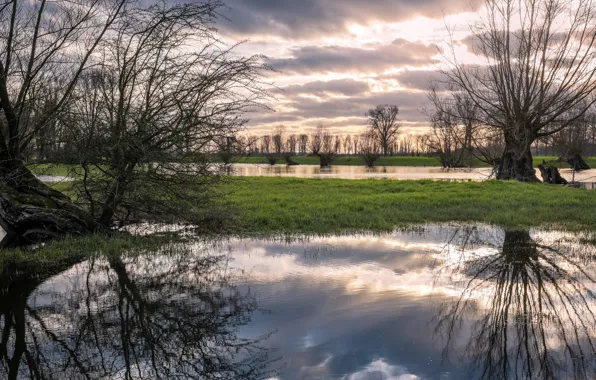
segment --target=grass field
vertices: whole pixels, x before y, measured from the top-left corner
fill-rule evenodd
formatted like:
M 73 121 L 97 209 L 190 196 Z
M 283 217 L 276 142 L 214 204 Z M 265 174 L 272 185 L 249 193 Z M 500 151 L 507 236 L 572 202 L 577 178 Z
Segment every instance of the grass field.
M 289 233 L 326 233 L 364 230 L 387 231 L 400 226 L 431 222 L 483 222 L 501 225 L 510 228 L 522 228 L 538 226 L 576 230 L 596 228 L 596 192 L 587 190 L 540 184 L 529 184 L 510 181 L 465 182 L 370 180 L 312 179 L 258 177 L 233 178 L 223 187 L 230 201 L 239 214 L 239 231 L 248 234 Z
M 440 160 L 436 157 L 418 156 L 420 157 L 410 156 L 394 156 L 392 157 L 383 157 L 379 158 L 375 165 L 380 166 L 409 166 L 418 167 L 441 166 Z M 365 164 L 360 156 L 339 156 L 333 161 L 333 165 L 349 165 L 360 166 Z M 315 156 L 297 156 L 292 159 L 301 165 L 319 165 L 319 159 Z M 237 159 L 237 163 L 268 164 L 266 158 L 261 156 L 255 156 L 253 157 L 245 157 Z M 556 161 L 557 157 L 553 156 L 534 156 L 534 166 L 536 166 L 544 161 Z M 586 161 L 590 166 L 596 168 L 596 157 L 587 157 Z M 551 162 L 551 165 L 564 168 L 570 167 L 566 162 Z M 470 166 L 475 167 L 489 167 L 484 162 L 477 160 Z M 284 160 L 280 159 L 277 164 L 285 164 Z
M 596 229 L 596 191 L 592 191 L 540 184 L 528 184 L 508 181 L 467 182 L 368 180 L 313 179 L 265 177 L 233 177 L 226 180 L 221 189 L 227 196 L 222 199 L 230 203 L 236 216 L 238 233 L 256 235 L 275 233 L 321 233 L 362 230 L 387 231 L 399 226 L 429 222 L 486 222 L 513 228 L 536 226 L 546 226 L 570 229 Z M 44 171 L 62 175 L 66 174 L 64 166 L 43 167 Z M 68 184 L 60 183 L 52 186 L 64 191 Z

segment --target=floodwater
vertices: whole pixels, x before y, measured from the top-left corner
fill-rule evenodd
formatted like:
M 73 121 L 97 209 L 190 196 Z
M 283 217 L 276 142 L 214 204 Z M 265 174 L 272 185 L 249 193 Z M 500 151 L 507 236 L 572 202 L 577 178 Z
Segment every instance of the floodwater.
M 299 165 L 295 166 L 279 165 L 244 164 L 232 164 L 230 174 L 238 176 L 268 176 L 314 178 L 333 178 L 352 179 L 381 178 L 407 180 L 418 180 L 423 179 L 469 181 L 483 181 L 491 178 L 492 168 L 476 168 L 446 169 L 439 167 L 408 167 L 384 166 L 369 168 L 362 166 L 345 166 L 339 165 L 328 168 L 322 168 L 317 165 Z M 596 182 L 596 169 L 583 171 L 575 174 L 575 181 L 584 182 Z M 571 169 L 560 169 L 561 175 L 569 181 L 573 180 L 573 173 Z M 540 179 L 540 171 L 536 170 L 537 174 Z
M 474 168 L 446 169 L 439 167 L 408 167 L 382 166 L 371 168 L 363 166 L 345 166 L 339 165 L 328 168 L 322 168 L 317 165 L 299 165 L 295 166 L 281 165 L 241 164 L 233 164 L 222 170 L 223 174 L 235 176 L 297 177 L 302 178 L 329 178 L 352 179 L 364 179 L 368 178 L 406 180 L 420 180 L 424 179 L 450 181 L 483 181 L 493 178 L 491 168 Z M 573 174 L 572 169 L 560 169 L 561 175 L 568 180 L 582 183 L 582 187 L 589 189 L 596 189 L 596 169 L 587 170 Z M 64 176 L 38 175 L 37 177 L 43 182 L 50 183 L 65 182 L 74 180 L 73 178 Z M 537 176 L 541 178 L 540 171 L 536 170 Z
M 596 379 L 596 242 L 593 235 L 537 230 L 507 231 L 486 225 L 430 225 L 386 234 L 362 234 L 320 237 L 295 236 L 268 240 L 240 239 L 179 243 L 148 252 L 101 257 L 46 267 L 47 273 L 38 277 L 29 272 L 1 277 L 0 310 L 0 378 L 97 379 L 373 379 Z

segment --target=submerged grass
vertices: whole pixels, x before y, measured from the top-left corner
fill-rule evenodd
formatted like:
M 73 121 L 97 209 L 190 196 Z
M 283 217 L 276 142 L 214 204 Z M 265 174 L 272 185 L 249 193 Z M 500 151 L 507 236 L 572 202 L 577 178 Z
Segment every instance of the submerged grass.
M 68 237 L 43 244 L 0 250 L 0 277 L 4 278 L 4 274 L 9 273 L 11 278 L 16 278 L 22 275 L 30 275 L 34 273 L 42 277 L 47 273 L 51 273 L 64 263 L 74 263 L 96 255 L 122 254 L 124 252 L 136 252 L 142 250 L 154 249 L 168 243 L 179 241 L 179 237 L 172 234 L 159 234 L 144 236 L 139 236 L 122 233 L 109 235 L 97 234 L 80 237 Z
M 258 235 L 276 233 L 327 233 L 364 230 L 385 231 L 409 224 L 451 222 L 483 222 L 500 225 L 507 228 L 523 228 L 537 226 L 578 230 L 596 228 L 596 191 L 541 184 L 532 184 L 509 181 L 468 182 L 462 183 L 425 180 L 421 181 L 314 179 L 263 177 L 231 178 L 224 186 L 232 205 L 239 211 L 238 226 L 242 233 Z

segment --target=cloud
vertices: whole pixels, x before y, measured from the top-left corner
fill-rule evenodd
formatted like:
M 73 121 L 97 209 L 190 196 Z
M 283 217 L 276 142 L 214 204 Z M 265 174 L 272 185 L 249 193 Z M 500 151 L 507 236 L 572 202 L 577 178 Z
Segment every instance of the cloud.
M 324 96 L 335 95 L 352 96 L 368 92 L 370 88 L 367 82 L 350 79 L 336 79 L 338 80 L 322 81 L 315 81 L 300 85 L 292 85 L 284 87 L 278 92 L 284 94 L 285 96 L 308 95 Z
M 404 367 L 392 365 L 388 363 L 383 359 L 379 359 L 370 363 L 366 368 L 362 370 L 344 377 L 343 380 L 363 380 L 375 378 L 376 379 L 399 380 L 413 380 L 420 379 L 419 377 L 409 373 L 407 371 Z
M 406 70 L 393 76 L 393 79 L 395 79 L 399 82 L 401 86 L 411 89 L 425 91 L 429 90 L 432 84 L 439 86 L 439 89 L 443 89 L 445 86 L 440 83 L 444 79 L 441 73 L 436 70 Z
M 434 62 L 431 58 L 438 53 L 437 45 L 409 41 L 402 39 L 396 39 L 392 43 L 367 47 L 354 47 L 333 45 L 329 46 L 318 46 L 314 45 L 294 48 L 290 49 L 291 57 L 270 59 L 268 63 L 274 68 L 285 74 L 291 73 L 304 75 L 326 73 L 369 72 L 377 72 L 405 66 L 423 66 Z
M 403 21 L 419 16 L 424 16 L 432 18 L 442 18 L 444 14 L 470 10 L 471 4 L 469 0 L 452 0 L 447 7 L 445 2 L 440 0 L 299 0 L 226 0 L 227 9 L 223 9 L 222 14 L 231 21 L 223 24 L 223 28 L 235 34 L 246 36 L 257 35 L 271 35 L 280 36 L 287 39 L 296 39 L 329 36 L 347 33 L 351 24 L 370 25 L 382 22 L 387 23 Z

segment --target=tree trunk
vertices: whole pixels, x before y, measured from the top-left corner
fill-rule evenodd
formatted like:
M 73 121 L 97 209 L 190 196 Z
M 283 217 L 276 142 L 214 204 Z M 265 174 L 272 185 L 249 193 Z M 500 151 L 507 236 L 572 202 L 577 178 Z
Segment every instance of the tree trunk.
M 533 141 L 527 140 L 526 142 L 514 141 L 507 141 L 508 139 L 506 135 L 506 143 L 504 151 L 499 164 L 497 175 L 497 179 L 504 180 L 515 180 L 529 182 L 540 182 L 533 167 L 532 155 L 530 150 L 531 142 Z
M 551 166 L 545 167 L 542 163 L 539 167 L 544 183 L 557 184 L 564 184 L 565 186 L 569 182 L 561 176 L 558 168 Z
M 578 171 L 587 170 L 591 169 L 589 165 L 588 165 L 580 154 L 576 153 L 570 157 L 567 157 L 567 161 L 575 171 Z
M 320 167 L 330 167 L 332 162 L 333 156 L 332 154 L 318 154 L 320 161 Z
M 2 240 L 2 246 L 34 243 L 66 235 L 81 235 L 104 229 L 86 212 L 78 207 L 65 195 L 51 188 L 40 181 L 18 160 L 5 160 L 0 168 L 0 226 L 8 235 Z
M 531 237 L 528 230 L 506 230 L 502 250 L 505 258 L 508 263 L 515 263 L 523 265 L 527 265 L 528 261 L 537 259 L 536 244 Z

